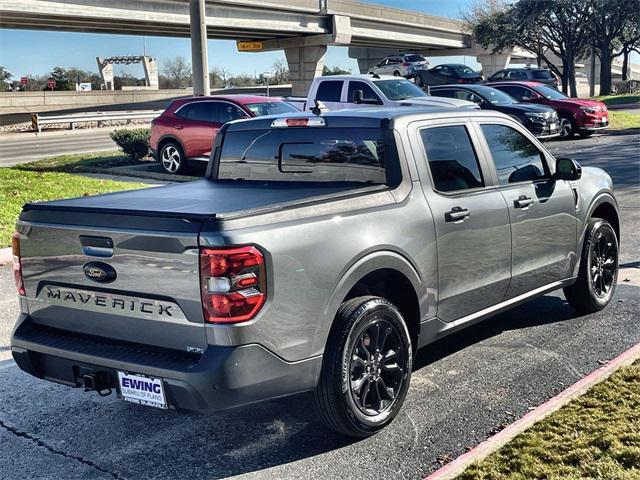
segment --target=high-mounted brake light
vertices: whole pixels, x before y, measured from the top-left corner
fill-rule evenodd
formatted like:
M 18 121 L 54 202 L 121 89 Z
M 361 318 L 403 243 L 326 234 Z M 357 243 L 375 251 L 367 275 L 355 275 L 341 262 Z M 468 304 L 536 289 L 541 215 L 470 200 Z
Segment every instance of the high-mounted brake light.
M 253 319 L 266 301 L 266 282 L 264 257 L 258 249 L 252 246 L 225 249 L 218 249 L 204 248 L 200 250 L 200 270 L 203 310 L 205 321 L 211 323 L 234 323 L 247 321 Z
M 274 120 L 271 125 L 272 128 L 302 127 L 325 127 L 326 123 L 324 119 L 320 117 L 295 117 L 291 118 L 278 118 Z
M 20 234 L 16 231 L 12 236 L 12 244 L 13 266 L 13 270 L 16 287 L 20 296 L 24 296 L 26 295 L 22 273 L 21 261 L 20 252 Z

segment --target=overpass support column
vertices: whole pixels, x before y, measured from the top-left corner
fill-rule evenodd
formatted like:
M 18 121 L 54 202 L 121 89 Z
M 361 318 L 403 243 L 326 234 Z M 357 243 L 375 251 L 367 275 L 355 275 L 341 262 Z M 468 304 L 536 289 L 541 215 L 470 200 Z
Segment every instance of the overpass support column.
M 487 53 L 485 54 L 480 54 L 476 55 L 477 61 L 479 63 L 482 65 L 482 72 L 485 78 L 485 79 L 492 75 L 498 71 L 503 69 L 507 67 L 510 62 L 511 58 L 511 54 L 495 54 Z
M 207 30 L 206 19 L 205 0 L 190 0 L 190 20 L 191 38 L 192 60 L 192 68 L 193 90 L 195 96 L 209 95 L 210 91 L 208 61 L 207 46 Z
M 317 76 L 321 76 L 324 64 L 324 60 L 327 49 L 327 45 L 310 46 L 290 47 L 284 49 L 286 58 L 288 64 L 292 86 L 292 96 L 306 96 L 313 80 Z

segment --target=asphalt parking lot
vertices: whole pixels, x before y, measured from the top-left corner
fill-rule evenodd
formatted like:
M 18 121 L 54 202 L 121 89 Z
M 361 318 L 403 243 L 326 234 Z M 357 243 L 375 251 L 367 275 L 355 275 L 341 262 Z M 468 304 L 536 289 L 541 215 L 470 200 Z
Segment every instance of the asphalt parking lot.
M 186 415 L 124 403 L 113 396 L 104 398 L 34 379 L 18 370 L 9 358 L 8 334 L 17 313 L 10 268 L 0 269 L 0 479 L 62 478 L 131 479 L 171 478 L 188 479 L 240 476 L 244 478 L 421 478 L 448 459 L 452 459 L 496 431 L 640 341 L 640 284 L 632 279 L 640 266 L 640 134 L 619 136 L 608 135 L 567 142 L 547 142 L 547 147 L 557 155 L 574 158 L 585 166 L 601 166 L 613 176 L 622 214 L 622 271 L 617 292 L 610 306 L 598 314 L 577 317 L 560 293 L 548 295 L 436 343 L 418 354 L 409 394 L 402 412 L 391 426 L 373 438 L 353 443 L 328 432 L 315 420 L 310 396 L 306 394 L 208 416 Z

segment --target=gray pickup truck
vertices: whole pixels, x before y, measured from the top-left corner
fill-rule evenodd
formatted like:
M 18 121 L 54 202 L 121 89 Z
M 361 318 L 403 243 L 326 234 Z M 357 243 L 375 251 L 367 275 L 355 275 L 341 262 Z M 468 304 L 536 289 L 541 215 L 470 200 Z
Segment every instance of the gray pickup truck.
M 20 368 L 37 377 L 105 395 L 114 391 L 124 400 L 161 408 L 207 412 L 312 390 L 319 416 L 333 430 L 359 438 L 373 434 L 394 420 L 407 395 L 415 351 L 449 334 L 549 291 L 563 288 L 569 304 L 588 313 L 606 307 L 616 287 L 620 226 L 610 177 L 598 168 L 583 168 L 570 159 L 555 159 L 524 127 L 505 115 L 484 111 L 396 108 L 294 114 L 286 118 L 265 117 L 229 123 L 217 137 L 205 179 L 195 182 L 119 193 L 25 205 L 14 238 L 15 270 L 22 310 L 12 337 L 12 353 Z

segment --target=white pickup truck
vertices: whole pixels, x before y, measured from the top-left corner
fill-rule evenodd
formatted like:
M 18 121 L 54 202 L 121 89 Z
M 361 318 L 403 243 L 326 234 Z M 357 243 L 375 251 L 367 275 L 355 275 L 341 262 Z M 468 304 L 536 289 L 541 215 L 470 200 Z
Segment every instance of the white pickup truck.
M 392 76 L 372 74 L 358 74 L 356 75 L 340 75 L 316 77 L 313 82 L 309 91 L 308 98 L 288 98 L 287 101 L 302 110 L 307 111 L 316 107 L 316 100 L 325 110 L 335 110 L 349 108 L 381 106 L 388 107 L 411 106 L 429 106 L 475 110 L 480 109 L 477 105 L 469 101 L 440 97 L 432 97 L 413 83 L 403 78 Z

